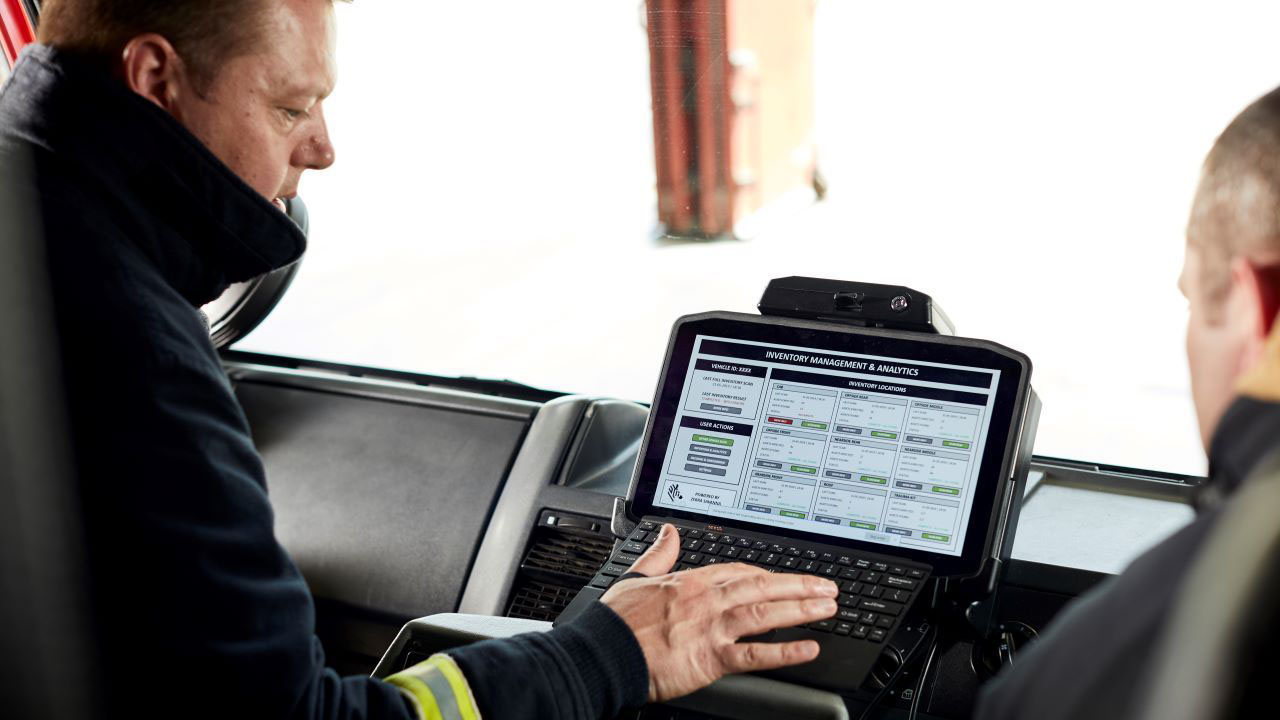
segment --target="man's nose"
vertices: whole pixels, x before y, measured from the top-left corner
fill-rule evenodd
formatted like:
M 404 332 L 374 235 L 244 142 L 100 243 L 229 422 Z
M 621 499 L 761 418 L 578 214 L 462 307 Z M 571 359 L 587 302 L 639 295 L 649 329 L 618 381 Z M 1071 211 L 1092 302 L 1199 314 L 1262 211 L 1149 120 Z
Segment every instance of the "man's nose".
M 298 168 L 320 170 L 327 168 L 335 162 L 335 151 L 328 134 L 327 125 L 322 109 L 317 105 L 312 112 L 312 126 L 300 145 L 295 150 L 291 164 Z

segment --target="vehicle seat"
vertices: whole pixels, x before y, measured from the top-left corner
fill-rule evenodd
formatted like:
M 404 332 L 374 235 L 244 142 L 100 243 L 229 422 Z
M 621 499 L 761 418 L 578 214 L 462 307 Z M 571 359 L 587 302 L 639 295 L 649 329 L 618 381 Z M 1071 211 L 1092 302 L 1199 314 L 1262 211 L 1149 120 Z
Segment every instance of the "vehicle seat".
M 1151 720 L 1210 720 L 1249 715 L 1261 702 L 1274 703 L 1270 673 L 1280 659 L 1277 643 L 1280 639 L 1280 526 L 1280 450 L 1271 454 L 1232 497 L 1202 550 L 1197 554 L 1175 601 L 1173 612 L 1160 643 L 1147 693 L 1135 717 Z

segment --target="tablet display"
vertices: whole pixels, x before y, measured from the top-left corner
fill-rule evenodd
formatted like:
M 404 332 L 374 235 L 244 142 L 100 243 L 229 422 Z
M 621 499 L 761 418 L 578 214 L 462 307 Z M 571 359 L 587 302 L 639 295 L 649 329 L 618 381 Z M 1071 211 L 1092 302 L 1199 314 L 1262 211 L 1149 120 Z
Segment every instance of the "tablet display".
M 679 324 L 659 392 L 636 499 L 656 513 L 694 516 L 829 542 L 852 543 L 903 555 L 957 558 L 983 543 L 988 527 L 1011 428 L 1012 407 L 1025 366 L 997 350 L 955 344 L 957 340 L 853 329 L 823 331 L 755 320 L 706 320 Z

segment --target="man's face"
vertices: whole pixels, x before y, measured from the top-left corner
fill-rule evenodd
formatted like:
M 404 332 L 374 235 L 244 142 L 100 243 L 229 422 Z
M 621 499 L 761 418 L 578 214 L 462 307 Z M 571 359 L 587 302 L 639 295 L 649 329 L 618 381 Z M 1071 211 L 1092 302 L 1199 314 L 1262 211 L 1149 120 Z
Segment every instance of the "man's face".
M 283 209 L 281 199 L 295 196 L 304 169 L 325 169 L 333 163 L 335 155 L 328 135 L 322 104 L 336 83 L 334 18 L 331 0 L 289 0 L 265 3 L 264 25 L 258 45 L 248 53 L 231 58 L 218 68 L 204 96 L 191 92 L 182 93 L 172 113 L 225 164 L 257 192 Z
M 1206 449 L 1221 418 L 1234 396 L 1236 381 L 1246 369 L 1251 336 L 1248 320 L 1251 316 L 1243 293 L 1235 282 L 1231 282 L 1225 297 L 1210 297 L 1203 286 L 1201 274 L 1202 250 L 1188 244 L 1179 286 L 1189 305 L 1186 346 L 1191 378 L 1192 394 L 1203 443 Z

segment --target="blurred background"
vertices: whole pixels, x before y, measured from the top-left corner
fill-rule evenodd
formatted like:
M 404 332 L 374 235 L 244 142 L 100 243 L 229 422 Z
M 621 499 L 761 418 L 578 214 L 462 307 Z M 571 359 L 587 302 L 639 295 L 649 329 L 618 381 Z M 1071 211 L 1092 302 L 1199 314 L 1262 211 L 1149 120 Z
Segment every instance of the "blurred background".
M 340 83 L 326 107 L 339 162 L 303 180 L 312 223 L 310 248 L 289 295 L 239 349 L 436 374 L 505 378 L 549 389 L 650 400 L 671 322 L 679 315 L 718 308 L 751 312 L 769 278 L 796 274 L 908 285 L 933 295 L 964 335 L 993 340 L 1030 354 L 1044 405 L 1037 454 L 1184 473 L 1205 471 L 1190 403 L 1182 339 L 1187 307 L 1176 289 L 1186 216 L 1203 154 L 1236 112 L 1280 81 L 1280 6 L 1268 3 L 872 3 L 831 0 L 691 0 L 440 3 L 382 0 L 338 6 Z

